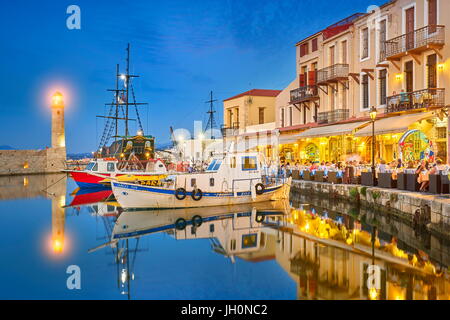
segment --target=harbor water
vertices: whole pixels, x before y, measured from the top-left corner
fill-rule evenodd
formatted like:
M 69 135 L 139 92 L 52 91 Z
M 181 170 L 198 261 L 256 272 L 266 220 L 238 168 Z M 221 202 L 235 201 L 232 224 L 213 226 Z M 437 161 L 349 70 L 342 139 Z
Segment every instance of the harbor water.
M 109 189 L 80 190 L 72 180 L 63 174 L 0 177 L 0 208 L 3 230 L 3 240 L 0 246 L 2 282 L 1 299 L 235 299 L 262 300 L 266 299 L 301 300 L 310 299 L 351 300 L 384 299 L 395 300 L 450 299 L 450 241 L 436 236 L 380 213 L 357 207 L 353 204 L 292 193 L 289 203 L 273 203 L 216 208 L 155 211 L 123 211 L 115 201 Z M 368 268 L 373 265 L 378 267 L 379 281 L 375 291 L 368 287 Z

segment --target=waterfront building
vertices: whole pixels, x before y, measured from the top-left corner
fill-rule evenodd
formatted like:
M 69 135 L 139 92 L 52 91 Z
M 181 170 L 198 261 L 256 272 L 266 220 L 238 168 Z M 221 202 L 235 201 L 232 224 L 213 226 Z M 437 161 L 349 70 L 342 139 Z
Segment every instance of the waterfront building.
M 330 160 L 343 161 L 351 159 L 367 161 L 371 160 L 372 131 L 369 113 L 372 107 L 377 108 L 377 118 L 375 126 L 376 144 L 376 158 L 388 161 L 400 158 L 406 161 L 432 157 L 447 160 L 447 115 L 444 109 L 450 102 L 445 92 L 450 80 L 450 75 L 445 72 L 450 54 L 446 46 L 448 35 L 445 30 L 448 19 L 445 15 L 446 9 L 450 9 L 450 3 L 442 0 L 393 0 L 364 14 L 357 13 L 297 43 L 296 66 L 297 77 L 276 99 L 276 123 L 280 133 L 280 140 L 285 136 L 297 141 L 279 146 L 280 156 L 289 160 L 314 161 Z
M 268 159 L 277 159 L 276 145 L 278 144 L 278 130 L 276 130 L 275 111 L 275 104 L 276 98 L 281 91 L 277 90 L 271 90 L 253 89 L 224 100 L 223 110 L 224 114 L 224 124 L 222 128 L 222 133 L 224 140 L 226 146 L 233 142 L 236 147 L 239 151 L 262 151 Z

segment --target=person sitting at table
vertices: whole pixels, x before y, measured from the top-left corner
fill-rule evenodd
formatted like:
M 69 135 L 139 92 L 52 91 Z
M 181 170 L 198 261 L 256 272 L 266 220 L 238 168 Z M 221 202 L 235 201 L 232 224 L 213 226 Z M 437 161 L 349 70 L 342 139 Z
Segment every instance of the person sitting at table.
M 420 165 L 416 170 L 416 174 L 418 174 L 418 182 L 420 185 L 420 191 L 425 192 L 429 185 L 429 164 L 427 161 L 423 160 Z
M 397 161 L 397 167 L 396 165 L 397 169 L 401 169 L 403 166 L 402 160 L 399 158 Z
M 387 168 L 386 162 L 385 160 L 381 160 L 379 165 L 378 166 L 378 170 L 380 173 L 384 173 L 387 172 L 388 166 Z

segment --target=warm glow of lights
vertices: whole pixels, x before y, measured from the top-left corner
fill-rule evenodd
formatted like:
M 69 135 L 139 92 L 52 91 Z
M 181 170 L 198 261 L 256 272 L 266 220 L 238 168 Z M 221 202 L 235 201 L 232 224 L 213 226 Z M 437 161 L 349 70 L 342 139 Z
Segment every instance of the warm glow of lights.
M 438 70 L 440 71 L 444 71 L 445 67 L 445 64 L 443 63 L 441 63 L 437 65 Z
M 59 200 L 60 204 L 60 207 L 64 207 L 66 204 L 66 197 L 67 196 L 63 195 L 59 197 L 61 198 Z
M 150 157 L 150 153 L 147 152 L 146 155 L 147 159 L 148 158 Z
M 378 293 L 376 289 L 374 288 L 370 288 L 369 291 L 369 299 L 372 300 L 378 300 Z
M 65 139 L 64 135 L 63 135 L 59 137 L 59 144 L 58 142 L 59 147 L 65 147 Z
M 401 81 L 403 79 L 403 75 L 400 73 L 399 73 L 395 75 L 395 79 L 398 81 Z
M 24 177 L 23 182 L 23 184 L 25 187 L 29 185 L 29 181 L 28 177 Z
M 56 253 L 62 253 L 63 249 L 63 243 L 62 241 L 58 239 L 54 239 L 53 242 L 53 252 Z
M 377 116 L 377 109 L 374 107 L 372 107 L 369 114 L 372 121 L 375 121 Z
M 62 92 L 61 94 L 58 90 L 57 92 L 53 94 L 52 99 L 52 107 L 64 107 L 64 102 Z
M 125 157 L 125 154 L 123 153 L 121 153 L 120 157 L 123 158 Z
M 25 169 L 28 169 L 29 168 L 29 164 L 26 160 L 23 165 L 24 170 Z

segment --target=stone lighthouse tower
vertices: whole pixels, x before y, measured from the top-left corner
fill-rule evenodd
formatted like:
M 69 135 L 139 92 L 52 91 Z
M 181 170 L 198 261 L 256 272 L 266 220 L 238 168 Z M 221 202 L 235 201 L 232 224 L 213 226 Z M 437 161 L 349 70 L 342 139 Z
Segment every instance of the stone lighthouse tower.
M 65 131 L 64 118 L 64 104 L 63 95 L 59 92 L 57 92 L 53 95 L 52 100 L 51 108 L 52 114 L 52 123 L 51 125 L 52 141 L 51 149 L 47 149 L 47 172 L 58 172 L 65 169 L 66 155 Z

